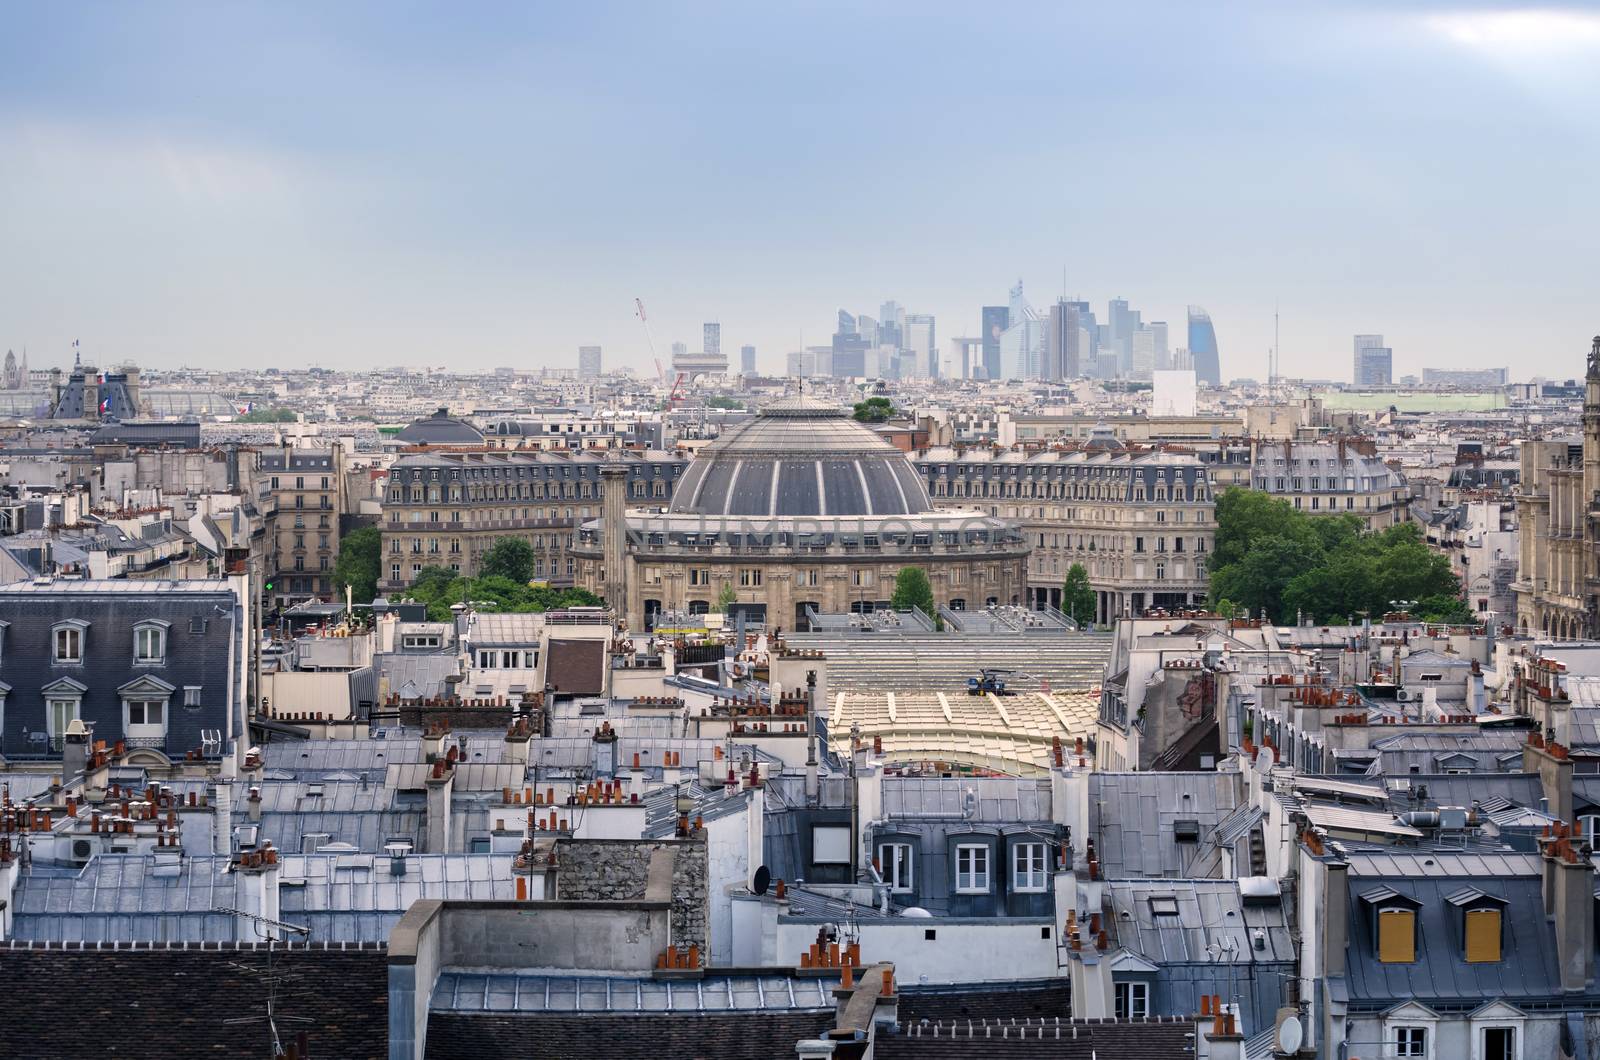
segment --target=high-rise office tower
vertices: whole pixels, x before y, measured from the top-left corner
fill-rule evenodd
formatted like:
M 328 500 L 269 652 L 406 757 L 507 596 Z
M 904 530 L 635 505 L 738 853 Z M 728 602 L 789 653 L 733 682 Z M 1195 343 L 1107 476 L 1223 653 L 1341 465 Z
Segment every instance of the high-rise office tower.
M 720 355 L 720 323 L 708 323 L 703 324 L 703 352 L 709 355 Z
M 1149 381 L 1152 377 L 1155 366 L 1155 334 L 1152 329 L 1141 326 L 1132 333 L 1130 355 L 1126 373 L 1129 378 Z
M 1011 291 L 1008 313 L 1010 325 L 1000 337 L 1000 379 L 1039 379 L 1046 349 L 1045 322 L 1024 296 L 1021 280 Z
M 580 378 L 590 379 L 599 377 L 602 373 L 602 347 L 597 345 L 590 346 L 580 346 L 578 350 L 579 359 L 578 372 Z
M 670 348 L 672 360 L 677 360 L 687 355 L 688 351 L 687 344 L 680 341 L 672 343 Z
M 752 345 L 743 345 L 740 350 L 741 358 L 741 375 L 756 375 L 756 348 Z
M 1392 350 L 1384 345 L 1382 335 L 1367 334 L 1354 336 L 1354 352 L 1353 381 L 1356 386 L 1386 386 L 1392 384 Z
M 1154 350 L 1154 369 L 1159 370 L 1170 369 L 1169 335 L 1167 322 L 1161 321 L 1154 321 L 1145 326 L 1151 331 Z
M 1188 349 L 1197 381 L 1200 385 L 1221 386 L 1220 360 L 1217 342 L 1213 326 L 1208 314 L 1202 307 L 1191 305 L 1188 309 Z
M 981 311 L 982 341 L 982 367 L 985 373 L 984 377 L 991 380 L 1000 378 L 1001 365 L 1000 360 L 1000 338 L 1010 325 L 1010 312 L 1008 306 L 984 306 Z
M 838 313 L 837 329 L 832 340 L 831 374 L 840 377 L 864 377 L 868 374 L 866 368 L 866 352 L 870 344 L 868 338 L 861 335 L 855 317 L 841 308 Z
M 1084 374 L 1084 349 L 1087 331 L 1083 324 L 1083 303 L 1063 299 L 1051 306 L 1047 328 L 1045 361 L 1043 375 L 1045 379 L 1055 380 L 1074 379 Z
M 927 314 L 909 314 L 904 317 L 903 334 L 903 347 L 914 355 L 917 375 L 922 377 L 937 378 L 939 374 L 935 329 L 935 316 Z

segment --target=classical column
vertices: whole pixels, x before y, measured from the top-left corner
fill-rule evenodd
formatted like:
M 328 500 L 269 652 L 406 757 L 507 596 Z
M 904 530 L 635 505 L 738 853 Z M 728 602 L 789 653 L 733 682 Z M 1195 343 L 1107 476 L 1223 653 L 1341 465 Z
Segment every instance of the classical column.
M 629 613 L 630 603 L 627 595 L 626 512 L 627 466 L 621 463 L 609 462 L 601 466 L 603 494 L 602 519 L 604 580 L 603 595 L 617 616 L 631 622 L 634 616 Z

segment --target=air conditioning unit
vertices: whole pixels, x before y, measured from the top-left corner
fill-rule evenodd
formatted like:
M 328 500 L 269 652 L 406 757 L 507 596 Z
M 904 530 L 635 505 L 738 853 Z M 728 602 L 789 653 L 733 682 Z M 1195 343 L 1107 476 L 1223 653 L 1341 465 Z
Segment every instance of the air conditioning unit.
M 1414 694 L 1405 688 L 1399 688 L 1396 692 L 1396 699 L 1400 702 L 1411 702 L 1414 698 Z
M 95 851 L 93 842 L 87 839 L 80 839 L 72 840 L 71 853 L 71 858 L 74 863 L 87 863 L 94 855 Z

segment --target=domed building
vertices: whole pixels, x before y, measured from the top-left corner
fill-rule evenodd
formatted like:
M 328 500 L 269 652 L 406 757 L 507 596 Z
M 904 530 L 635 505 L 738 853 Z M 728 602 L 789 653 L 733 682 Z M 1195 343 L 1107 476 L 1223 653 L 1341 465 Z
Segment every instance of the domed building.
M 485 444 L 485 435 L 469 422 L 450 416 L 447 408 L 439 408 L 430 416 L 414 421 L 394 435 L 394 441 L 406 446 L 481 447 Z
M 738 609 L 770 626 L 802 627 L 808 607 L 824 613 L 887 608 L 899 569 L 914 565 L 926 571 L 938 604 L 960 609 L 1021 602 L 1028 546 L 1016 524 L 972 510 L 934 508 L 922 479 L 904 453 L 837 407 L 804 397 L 790 397 L 766 406 L 755 418 L 735 426 L 704 448 L 686 469 L 667 509 L 623 511 L 607 505 L 604 519 L 582 524 L 574 549 L 579 583 L 605 595 L 635 628 L 649 626 L 660 611 L 713 611 L 726 585 L 736 593 Z

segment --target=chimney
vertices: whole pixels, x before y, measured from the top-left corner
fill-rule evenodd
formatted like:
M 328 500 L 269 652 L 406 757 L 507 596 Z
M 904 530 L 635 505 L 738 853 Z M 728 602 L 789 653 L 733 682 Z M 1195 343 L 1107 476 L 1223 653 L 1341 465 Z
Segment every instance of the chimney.
M 254 824 L 259 824 L 262 816 L 262 799 L 259 787 L 252 786 L 247 797 L 247 805 L 249 820 Z
M 1197 1027 L 1197 1040 L 1205 1043 L 1200 1055 L 1207 1060 L 1244 1060 L 1244 1039 L 1238 1020 L 1237 1005 L 1228 1004 L 1219 1007 L 1209 1020 L 1201 1020 Z
M 279 878 L 278 851 L 266 842 L 261 849 L 241 852 L 233 865 L 237 878 L 237 903 L 240 911 L 276 921 L 281 920 L 278 888 Z M 259 941 L 258 927 L 253 922 L 240 919 L 235 927 L 235 941 Z
M 1341 860 L 1330 860 L 1323 863 L 1322 913 L 1324 929 L 1323 934 L 1323 975 L 1329 977 L 1341 976 L 1345 973 L 1347 949 L 1349 938 L 1348 863 Z
M 1547 847 L 1546 857 L 1555 862 L 1554 897 L 1554 924 L 1559 972 L 1563 992 L 1584 992 L 1594 979 L 1594 869 L 1588 858 L 1579 856 L 1567 839 Z
M 1541 737 L 1538 742 L 1525 744 L 1523 750 L 1523 771 L 1538 774 L 1549 814 L 1561 821 L 1571 821 L 1574 817 L 1573 786 L 1573 764 L 1567 753 L 1552 750 Z M 1532 733 L 1529 740 L 1539 737 L 1537 733 Z
M 618 739 L 617 733 L 613 730 L 608 722 L 603 722 L 596 730 L 592 737 L 591 746 L 591 754 L 592 776 L 597 779 L 613 777 L 617 770 L 616 758 Z
M 505 762 L 526 766 L 533 758 L 534 733 L 530 718 L 524 715 L 514 720 L 508 729 L 505 738 L 505 754 L 504 758 Z
M 807 755 L 805 779 L 805 792 L 809 803 L 816 800 L 819 788 L 816 739 L 818 710 L 817 694 L 817 675 L 815 670 L 809 670 L 806 675 L 807 697 Z
M 835 1055 L 835 1043 L 831 1041 L 820 1039 L 801 1040 L 796 1043 L 797 1057 L 801 1060 L 828 1060 Z
M 425 853 L 450 853 L 453 830 L 451 826 L 451 803 L 455 770 L 454 763 L 441 758 L 434 763 L 431 775 L 426 778 L 426 820 Z
M 216 783 L 210 792 L 213 809 L 212 848 L 213 855 L 226 857 L 232 852 L 232 816 L 231 801 L 232 789 L 230 783 Z
M 86 772 L 88 767 L 90 732 L 81 719 L 74 718 L 68 725 L 64 733 L 62 773 L 63 780 L 70 784 L 73 778 Z

